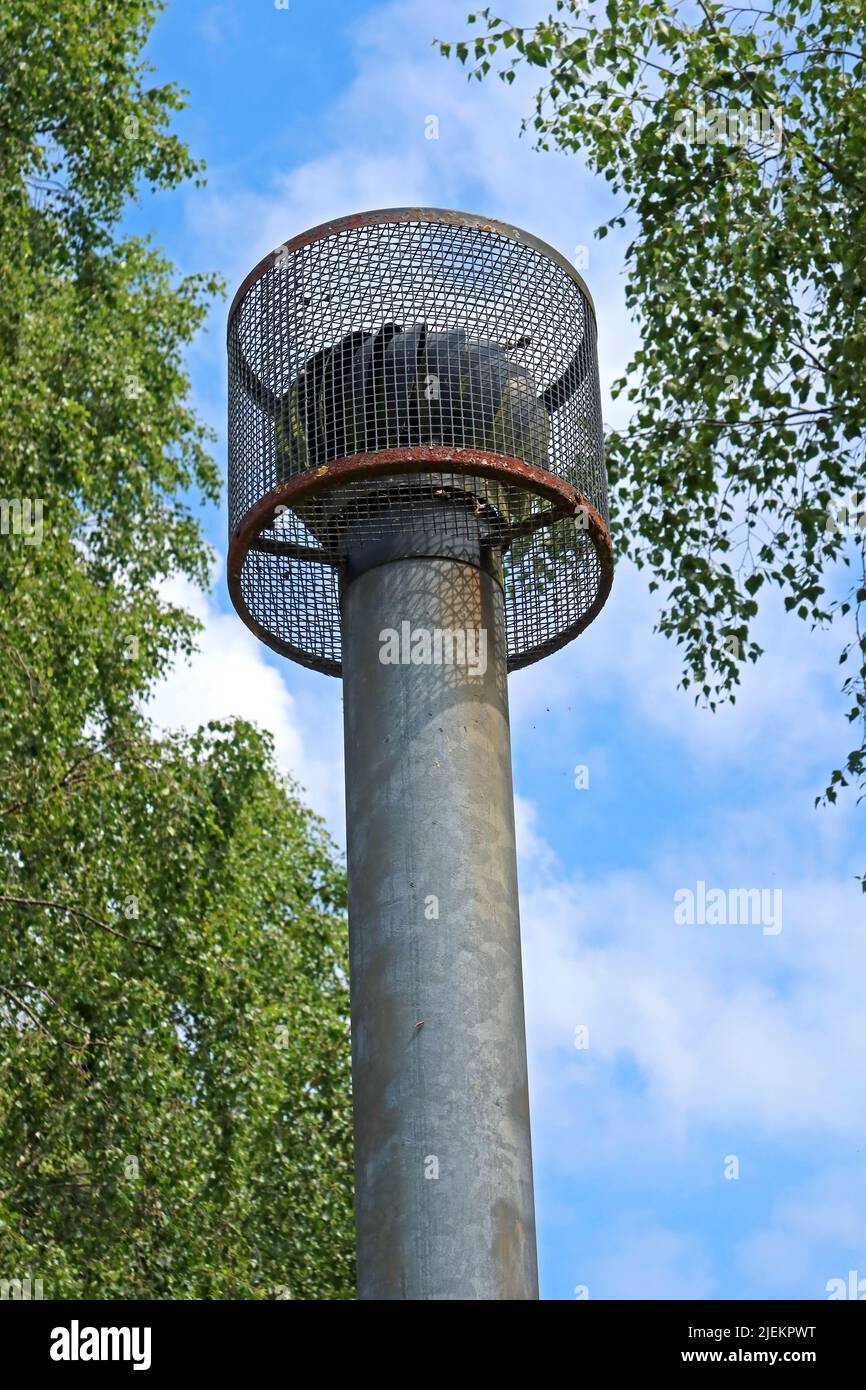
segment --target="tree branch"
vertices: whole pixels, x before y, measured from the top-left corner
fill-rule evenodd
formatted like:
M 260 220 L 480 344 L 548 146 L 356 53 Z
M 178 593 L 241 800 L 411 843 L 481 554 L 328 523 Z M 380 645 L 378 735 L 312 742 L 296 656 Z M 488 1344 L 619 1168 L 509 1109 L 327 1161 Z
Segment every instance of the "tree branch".
M 107 933 L 128 942 L 144 946 L 154 950 L 162 949 L 156 944 L 140 938 L 130 936 L 84 910 L 58 901 L 0 894 L 0 901 L 23 906 L 42 907 L 63 912 L 91 923 Z

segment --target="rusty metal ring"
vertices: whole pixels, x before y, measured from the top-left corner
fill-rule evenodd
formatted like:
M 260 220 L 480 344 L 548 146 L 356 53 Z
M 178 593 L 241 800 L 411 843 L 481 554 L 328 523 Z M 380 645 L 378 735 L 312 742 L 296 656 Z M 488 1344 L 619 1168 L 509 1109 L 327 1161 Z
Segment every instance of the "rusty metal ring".
M 508 660 L 508 670 L 517 670 L 566 645 L 593 621 L 609 596 L 613 574 L 613 555 L 609 529 L 597 509 L 567 481 L 519 458 L 486 452 L 438 445 L 424 445 L 361 453 L 308 470 L 282 482 L 252 506 L 231 535 L 228 556 L 228 588 L 233 605 L 248 628 L 271 649 L 303 665 L 340 677 L 342 663 L 316 657 L 274 636 L 252 616 L 242 595 L 241 575 L 248 552 L 257 547 L 278 554 L 289 552 L 290 547 L 271 542 L 259 547 L 255 544 L 262 530 L 273 524 L 279 509 L 292 509 L 320 494 L 351 483 L 401 474 L 441 470 L 450 474 L 481 477 L 517 487 L 550 503 L 550 511 L 540 514 L 546 525 L 582 514 L 599 564 L 599 585 L 592 604 L 576 623 L 544 642 Z M 291 547 L 295 558 L 311 563 L 332 564 L 335 560 L 313 547 Z

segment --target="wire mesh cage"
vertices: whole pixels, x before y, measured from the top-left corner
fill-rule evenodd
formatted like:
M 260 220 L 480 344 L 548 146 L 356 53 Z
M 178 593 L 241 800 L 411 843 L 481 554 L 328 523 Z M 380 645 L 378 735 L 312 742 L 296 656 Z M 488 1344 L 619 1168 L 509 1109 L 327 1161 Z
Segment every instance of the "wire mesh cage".
M 229 589 L 243 620 L 270 646 L 307 666 L 340 675 L 340 588 L 352 550 L 421 529 L 434 543 L 469 536 L 495 561 L 505 594 L 509 670 L 525 665 L 569 642 L 595 617 L 607 597 L 612 577 L 594 310 L 583 280 L 562 256 L 524 231 L 470 214 L 419 208 L 377 211 L 340 219 L 302 234 L 265 257 L 239 288 L 229 315 Z

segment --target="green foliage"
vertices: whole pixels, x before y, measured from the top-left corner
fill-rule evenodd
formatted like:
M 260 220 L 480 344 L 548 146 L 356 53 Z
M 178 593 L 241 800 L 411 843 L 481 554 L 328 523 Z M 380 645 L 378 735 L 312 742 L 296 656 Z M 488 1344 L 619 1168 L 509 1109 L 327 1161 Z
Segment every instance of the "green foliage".
M 353 1246 L 344 879 L 326 835 L 275 769 L 269 740 L 244 722 L 211 726 L 190 736 L 157 739 L 141 711 L 156 679 L 194 642 L 195 623 L 162 597 L 161 584 L 172 573 L 205 583 L 211 561 L 189 499 L 217 499 L 219 482 L 206 431 L 192 409 L 182 357 L 218 284 L 208 277 L 181 278 L 147 242 L 117 236 L 117 219 L 138 183 L 169 189 L 195 168 L 165 127 L 180 98 L 172 89 L 147 88 L 138 55 L 158 6 L 152 3 L 17 2 L 0 11 L 0 493 L 5 501 L 41 500 L 43 535 L 0 534 L 3 653 L 0 722 L 0 1278 L 42 1278 L 46 1297 L 335 1298 L 353 1294 Z
M 274 779 L 268 746 L 255 730 L 238 724 L 157 745 L 145 738 L 84 749 L 60 790 L 39 788 L 10 821 L 21 834 L 4 842 L 0 1100 L 3 1208 L 0 1242 L 4 1269 L 43 1278 L 49 1296 L 215 1298 L 334 1297 L 351 1290 L 351 1173 L 342 877 L 307 811 Z
M 649 571 L 665 596 L 659 627 L 683 646 L 684 679 L 709 706 L 733 694 L 743 663 L 761 655 L 750 631 L 760 598 L 771 586 L 782 592 L 785 607 L 815 627 L 840 620 L 852 632 L 840 659 L 854 668 L 844 687 L 858 741 L 829 782 L 826 799 L 853 780 L 866 794 L 866 537 L 855 499 L 864 492 L 866 249 L 866 8 L 862 0 L 773 0 L 751 8 L 701 0 L 695 5 L 649 0 L 557 0 L 553 13 L 532 27 L 518 29 L 486 10 L 469 20 L 486 28 L 472 43 L 439 47 L 474 65 L 470 75 L 483 79 L 496 55 L 506 82 L 523 63 L 546 71 L 531 123 L 540 147 L 579 152 L 622 199 L 621 211 L 595 233 L 627 225 L 635 234 L 626 252 L 627 302 L 640 329 L 641 345 L 614 390 L 634 403 L 631 424 L 608 440 L 617 546 Z M 849 595 L 837 580 L 845 565 L 857 568 Z M 854 511 L 846 530 L 831 521 L 843 506 Z

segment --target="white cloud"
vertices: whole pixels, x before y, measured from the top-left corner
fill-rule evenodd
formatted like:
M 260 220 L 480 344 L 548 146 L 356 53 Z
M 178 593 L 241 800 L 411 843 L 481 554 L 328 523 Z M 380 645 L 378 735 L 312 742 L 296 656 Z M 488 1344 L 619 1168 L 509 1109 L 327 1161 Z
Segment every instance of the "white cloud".
M 774 1202 L 765 1225 L 759 1226 L 738 1244 L 736 1255 L 740 1273 L 764 1296 L 784 1297 L 809 1288 L 813 1297 L 828 1297 L 827 1282 L 840 1278 L 848 1284 L 849 1270 L 855 1269 L 855 1284 L 866 1278 L 866 1181 L 862 1163 L 854 1159 L 849 1167 L 833 1166 L 783 1194 Z
M 277 765 L 303 787 L 306 801 L 327 820 L 332 834 L 342 843 L 344 818 L 342 715 L 339 683 L 319 677 L 314 698 L 306 692 L 292 693 L 280 671 L 266 657 L 262 644 L 248 631 L 234 612 L 221 612 L 210 597 L 185 580 L 175 579 L 164 587 L 164 598 L 193 613 L 204 625 L 198 640 L 198 650 L 189 662 L 179 660 L 171 674 L 158 686 L 147 712 L 162 729 L 194 728 L 210 720 L 242 717 L 273 733 Z
M 717 1287 L 710 1263 L 695 1234 L 676 1232 L 659 1226 L 648 1213 L 639 1221 L 634 1213 L 629 1213 L 628 1221 L 623 1220 L 605 1234 L 604 1249 L 593 1256 L 590 1298 L 655 1299 L 706 1299 L 714 1296 Z
M 521 897 L 528 1026 L 542 1107 L 567 1114 L 575 1084 L 581 1088 L 580 1123 L 586 1124 L 586 1087 L 592 1091 L 594 1105 L 625 1059 L 640 1077 L 642 1097 L 633 1109 L 662 1141 L 674 1140 L 688 1125 L 747 1126 L 755 1139 L 808 1134 L 861 1135 L 866 1127 L 866 1097 L 861 1084 L 866 1053 L 861 1018 L 866 976 L 866 953 L 857 890 L 832 882 L 798 881 L 793 873 L 785 884 L 783 930 L 778 936 L 763 935 L 760 925 L 682 926 L 673 922 L 673 889 L 696 878 L 661 862 L 648 874 L 573 875 L 531 888 Z M 741 872 L 736 860 L 720 864 L 711 882 L 741 887 Z M 590 1028 L 589 1050 L 574 1049 L 574 1030 L 580 1023 Z M 684 845 L 684 857 L 699 865 L 692 846 Z

